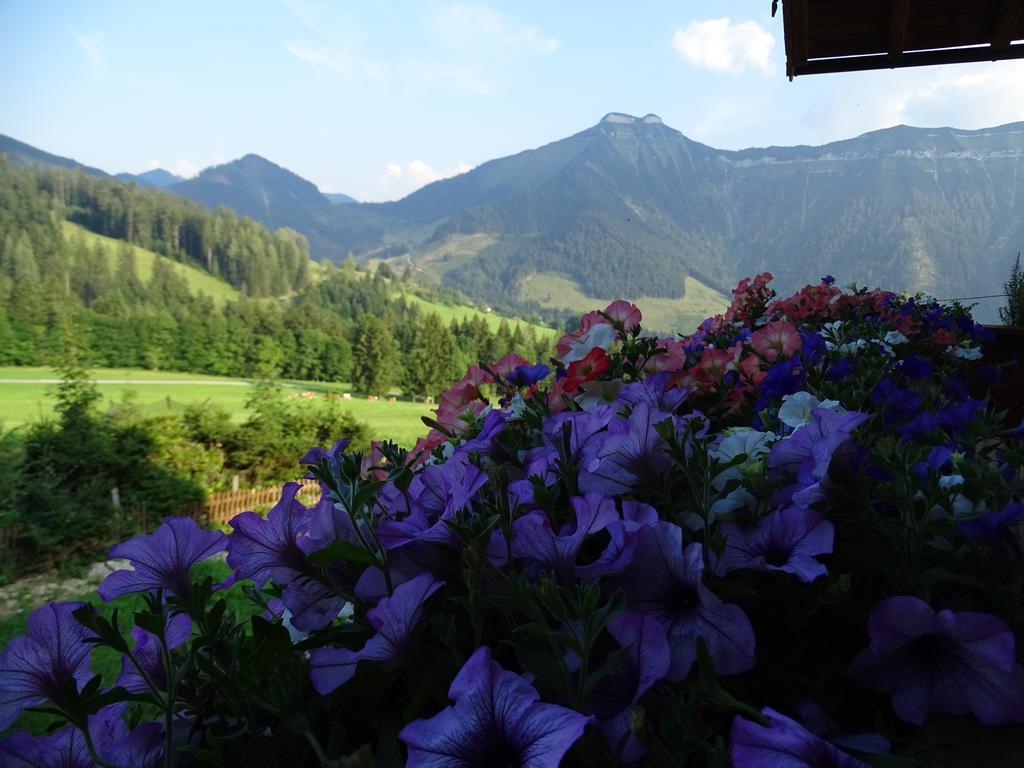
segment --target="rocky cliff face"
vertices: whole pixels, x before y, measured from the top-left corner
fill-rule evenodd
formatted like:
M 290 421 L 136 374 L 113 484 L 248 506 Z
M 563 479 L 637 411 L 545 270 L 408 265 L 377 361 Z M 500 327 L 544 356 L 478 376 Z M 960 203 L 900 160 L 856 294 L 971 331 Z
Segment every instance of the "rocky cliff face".
M 899 126 L 818 147 L 777 147 L 723 151 L 692 141 L 653 115 L 638 117 L 610 112 L 594 127 L 560 141 L 484 164 L 464 175 L 431 184 L 402 200 L 384 204 L 327 205 L 314 187 L 270 163 L 276 173 L 235 172 L 230 184 L 217 183 L 211 172 L 171 189 L 210 205 L 225 204 L 273 226 L 291 226 L 309 236 L 315 257 L 339 259 L 351 250 L 360 257 L 417 260 L 422 253 L 444 251 L 448 242 L 477 235 L 484 245 L 440 266 L 428 259 L 421 265 L 444 281 L 482 298 L 509 300 L 524 277 L 545 271 L 566 274 L 591 295 L 678 296 L 684 274 L 725 290 L 741 276 L 770 269 L 784 291 L 829 272 L 842 281 L 959 296 L 997 292 L 1015 254 L 1024 247 L 1024 177 L 1019 173 L 1024 147 L 1024 123 L 976 131 Z

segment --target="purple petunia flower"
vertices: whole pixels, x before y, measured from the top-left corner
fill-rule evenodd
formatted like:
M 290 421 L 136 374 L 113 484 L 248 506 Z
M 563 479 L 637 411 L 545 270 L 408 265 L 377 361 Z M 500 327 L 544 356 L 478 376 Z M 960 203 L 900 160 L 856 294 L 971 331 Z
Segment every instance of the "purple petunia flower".
M 974 612 L 935 611 L 924 601 L 912 596 L 898 596 L 878 601 L 869 616 L 868 629 L 871 644 L 854 659 L 849 673 L 868 686 L 885 693 L 891 693 L 893 709 L 900 719 L 921 726 L 934 711 L 960 715 L 970 712 L 981 722 L 992 726 L 1024 721 L 1024 670 L 1016 660 L 1014 635 L 1005 622 L 994 615 Z
M 915 477 L 922 486 L 928 483 L 930 473 L 939 473 L 949 465 L 954 452 L 951 447 L 943 445 L 933 447 L 930 451 L 928 456 L 924 461 L 918 462 L 913 466 L 912 471 Z
M 683 549 L 681 528 L 670 523 L 660 522 L 640 529 L 632 566 L 620 576 L 630 608 L 652 615 L 665 626 L 671 650 L 671 667 L 667 678 L 678 682 L 686 677 L 696 659 L 698 638 L 704 638 L 717 671 L 723 674 L 737 674 L 753 668 L 755 641 L 752 627 L 745 613 L 737 606 L 723 603 L 703 583 L 704 562 L 701 545 L 694 543 Z
M 854 363 L 852 359 L 848 357 L 844 357 L 831 363 L 826 374 L 826 378 L 832 381 L 840 381 L 848 377 L 854 373 Z
M 922 380 L 930 378 L 932 374 L 933 368 L 931 361 L 914 356 L 908 355 L 898 362 L 900 372 L 908 378 L 916 380 Z
M 1021 423 L 1015 427 L 1001 432 L 1001 436 L 1006 437 L 1020 437 L 1024 436 L 1024 419 L 1022 419 Z
M 974 518 L 960 521 L 957 526 L 964 532 L 974 537 L 983 539 L 991 543 L 997 542 L 1003 530 L 1024 518 L 1024 505 L 1016 502 L 1011 502 L 999 510 L 993 510 Z
M 309 569 L 306 553 L 299 547 L 298 538 L 305 530 L 309 516 L 308 510 L 295 498 L 301 487 L 298 483 L 290 482 L 283 487 L 281 499 L 270 511 L 266 518 L 252 511 L 241 512 L 228 522 L 233 531 L 228 540 L 227 562 L 234 570 L 234 579 L 252 578 L 261 589 L 270 578 L 278 584 L 286 585 Z
M 350 438 L 341 438 L 328 450 L 318 446 L 309 449 L 298 462 L 302 465 L 311 466 L 318 466 L 322 461 L 326 461 L 333 475 L 337 475 L 343 454 L 351 442 Z M 313 473 L 308 473 L 306 477 L 314 477 Z
M 530 559 L 546 569 L 553 571 L 558 581 L 564 585 L 570 585 L 574 579 L 577 554 L 588 536 L 597 533 L 619 519 L 614 500 L 593 492 L 583 497 L 572 497 L 571 502 L 576 520 L 575 525 L 557 534 L 553 531 L 547 513 L 537 510 L 517 519 L 513 524 L 511 545 L 513 557 Z
M 9 768 L 95 768 L 95 762 L 91 759 L 82 733 L 75 727 L 69 726 L 48 735 L 35 736 L 25 731 L 14 732 L 0 744 L 0 764 Z
M 500 454 L 500 447 L 495 441 L 498 435 L 502 433 L 506 426 L 506 415 L 503 411 L 494 409 L 488 412 L 479 431 L 475 437 L 466 441 L 455 450 L 459 454 L 478 453 L 493 456 Z
M 538 692 L 518 675 L 505 670 L 492 659 L 490 649 L 485 646 L 478 649 L 462 668 L 449 688 L 449 696 L 455 704 L 429 719 L 412 721 L 399 734 L 399 738 L 408 748 L 407 768 L 492 768 L 496 766 L 515 766 L 519 768 L 557 768 L 565 754 L 579 738 L 592 718 L 556 705 L 540 702 Z
M 424 573 L 396 587 L 392 595 L 381 599 L 377 606 L 369 611 L 367 618 L 378 633 L 369 639 L 361 650 L 355 651 L 345 648 L 324 648 L 313 650 L 311 657 L 311 678 L 314 688 L 324 696 L 349 680 L 354 675 L 357 664 L 362 661 L 392 662 L 410 664 L 415 661 L 415 649 L 411 648 L 409 642 L 412 631 L 422 618 L 425 602 L 445 583 L 435 580 L 431 573 Z
M 84 641 L 91 633 L 74 618 L 73 612 L 85 604 L 81 602 L 49 603 L 35 610 L 28 617 L 27 634 L 10 640 L 0 656 L 0 730 L 5 729 L 16 721 L 24 709 L 35 706 L 48 699 L 59 705 L 63 698 L 62 690 L 71 682 L 78 688 L 92 677 L 89 667 L 92 646 Z
M 162 649 L 157 636 L 139 627 L 132 627 L 131 633 L 135 643 L 133 656 L 159 691 L 167 690 L 167 682 Z M 192 621 L 187 614 L 176 614 L 167 621 L 164 636 L 169 649 L 174 649 L 187 641 L 191 633 Z M 142 674 L 132 661 L 126 655 L 122 660 L 122 671 L 116 684 L 132 693 L 142 694 L 150 692 L 150 688 Z
M 637 533 L 641 528 L 656 523 L 659 519 L 657 511 L 649 505 L 626 499 L 622 504 L 622 517 L 611 522 L 605 528 L 609 536 L 609 542 L 597 559 L 590 563 L 576 566 L 575 573 L 577 577 L 585 581 L 592 581 L 604 576 L 620 573 L 632 564 L 637 542 Z
M 656 483 L 671 463 L 664 441 L 655 430 L 655 425 L 666 418 L 665 414 L 651 409 L 646 403 L 642 402 L 635 406 L 628 420 L 616 419 L 610 422 L 606 433 L 588 443 L 581 458 L 582 469 L 578 481 L 580 490 L 585 493 L 596 492 L 612 495 L 629 492 L 635 485 Z
M 800 427 L 787 437 L 772 445 L 767 461 L 768 467 L 772 469 L 784 469 L 806 478 L 823 479 L 835 452 L 849 440 L 853 431 L 868 419 L 867 414 L 852 411 L 840 413 L 828 409 L 816 408 L 811 412 L 812 422 Z
M 118 739 L 106 745 L 102 756 L 117 768 L 159 768 L 165 764 L 165 743 L 163 726 L 156 722 L 147 722 L 139 725 L 131 731 Z
M 653 616 L 628 610 L 609 621 L 608 631 L 626 652 L 622 665 L 618 671 L 600 681 L 587 701 L 587 709 L 596 716 L 610 748 L 616 750 L 628 734 L 619 759 L 629 762 L 641 759 L 644 749 L 631 733 L 630 707 L 640 699 L 648 689 L 666 676 L 670 668 L 671 652 L 664 627 Z
M 922 412 L 899 427 L 898 431 L 903 442 L 910 443 L 924 438 L 939 429 L 939 421 L 936 415 L 928 411 L 922 411 Z
M 468 455 L 464 453 L 454 456 L 442 465 L 429 466 L 410 483 L 408 495 L 412 502 L 411 511 L 401 519 L 384 520 L 379 527 L 379 538 L 385 549 L 393 549 L 424 542 L 454 546 L 459 546 L 459 540 L 446 523 L 462 511 L 472 511 L 476 497 L 489 480 L 485 471 L 469 461 Z
M 589 411 L 566 411 L 547 418 L 542 425 L 542 437 L 544 445 L 554 450 L 556 458 L 578 460 L 592 442 L 601 441 L 608 426 L 617 418 L 614 409 L 610 406 L 598 406 Z M 568 451 L 563 443 L 568 432 Z
M 527 387 L 544 379 L 550 374 L 550 367 L 542 363 L 538 363 L 535 365 L 524 365 L 518 366 L 508 375 L 508 382 L 518 387 Z
M 971 422 L 978 418 L 979 412 L 984 404 L 982 400 L 970 399 L 964 401 L 943 406 L 936 414 L 941 427 L 949 432 L 954 433 L 967 429 Z
M 763 708 L 762 713 L 770 720 L 770 725 L 765 726 L 738 716 L 734 718 L 731 731 L 730 759 L 733 768 L 867 768 L 866 764 L 841 751 L 830 743 L 810 732 L 794 720 L 770 708 Z
M 153 534 L 144 534 L 113 546 L 109 553 L 110 557 L 123 557 L 129 560 L 134 569 L 117 571 L 106 577 L 96 590 L 105 602 L 129 593 L 162 589 L 180 597 L 186 596 L 191 588 L 189 572 L 192 565 L 226 548 L 227 538 L 222 532 L 205 530 L 193 519 L 186 517 L 169 517 Z
M 776 511 L 763 518 L 751 529 L 744 529 L 734 523 L 723 524 L 722 530 L 726 537 L 725 548 L 717 563 L 716 571 L 720 576 L 739 569 L 781 571 L 795 575 L 803 582 L 808 583 L 827 573 L 826 567 L 814 558 L 819 555 L 833 552 L 834 526 L 823 519 L 818 511 L 796 507 L 788 507 Z
M 655 421 L 670 417 L 688 397 L 689 390 L 682 388 L 666 389 L 672 376 L 668 371 L 662 371 L 649 376 L 644 380 L 627 384 L 620 390 L 616 398 L 617 402 L 634 407 L 641 403 L 646 403 L 654 414 Z
M 764 378 L 759 385 L 760 393 L 759 401 L 755 407 L 756 413 L 764 410 L 772 401 L 802 389 L 806 378 L 806 373 L 800 357 L 796 356 L 785 360 L 780 360 L 772 364 L 767 370 Z
M 904 420 L 917 412 L 923 403 L 923 396 L 919 393 L 899 387 L 890 378 L 886 377 L 878 382 L 871 395 L 871 401 L 882 408 L 887 423 Z

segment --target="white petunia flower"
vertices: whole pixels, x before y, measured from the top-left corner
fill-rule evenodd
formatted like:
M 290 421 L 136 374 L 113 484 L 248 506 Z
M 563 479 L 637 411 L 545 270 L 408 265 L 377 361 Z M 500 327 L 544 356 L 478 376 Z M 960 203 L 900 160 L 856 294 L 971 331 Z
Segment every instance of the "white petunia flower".
M 964 479 L 962 475 L 956 474 L 951 475 L 944 475 L 939 478 L 938 483 L 940 488 L 944 490 L 948 490 L 952 488 L 960 486 L 964 483 Z
M 980 348 L 974 347 L 957 347 L 953 350 L 953 354 L 957 357 L 967 360 L 978 360 L 982 358 L 982 352 Z
M 811 393 L 803 391 L 782 397 L 783 401 L 778 413 L 780 421 L 793 429 L 797 428 L 811 422 L 812 418 L 812 411 L 816 408 L 820 408 L 835 411 L 842 411 L 841 405 L 838 401 L 832 400 L 821 401 Z

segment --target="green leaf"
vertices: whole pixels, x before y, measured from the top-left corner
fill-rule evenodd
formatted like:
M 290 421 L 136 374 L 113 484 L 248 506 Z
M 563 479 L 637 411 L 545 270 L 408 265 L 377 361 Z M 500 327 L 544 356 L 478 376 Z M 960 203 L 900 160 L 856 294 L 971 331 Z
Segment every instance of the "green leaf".
M 337 561 L 342 561 L 367 565 L 375 565 L 376 561 L 372 553 L 358 546 L 343 540 L 337 540 L 325 548 L 311 554 L 308 559 L 314 566 L 323 567 Z
M 142 612 L 135 612 L 134 617 L 135 625 L 159 637 L 163 636 L 166 624 L 164 616 L 158 613 Z

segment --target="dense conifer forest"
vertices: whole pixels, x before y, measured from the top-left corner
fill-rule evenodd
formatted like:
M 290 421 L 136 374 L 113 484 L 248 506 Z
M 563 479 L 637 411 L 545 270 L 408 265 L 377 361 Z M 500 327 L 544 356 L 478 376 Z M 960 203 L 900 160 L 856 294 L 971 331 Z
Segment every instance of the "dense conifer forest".
M 61 168 L 25 169 L 0 160 L 0 365 L 60 365 L 71 343 L 83 364 L 100 367 L 136 367 L 250 377 L 353 382 L 360 390 L 377 395 L 398 388 L 411 395 L 436 396 L 471 362 L 495 360 L 510 350 L 532 359 L 546 357 L 550 340 L 537 338 L 531 325 L 502 322 L 494 332 L 482 316 L 446 323 L 396 291 L 409 276 L 362 272 L 353 264 L 314 266 L 304 237 L 288 229 L 274 231 L 222 208 L 213 211 L 169 194 Z M 191 265 L 226 281 L 241 292 L 238 300 L 223 302 L 194 291 L 168 260 Z M 114 255 L 99 243 L 62 231 L 64 219 L 121 241 Z M 148 279 L 141 278 L 131 245 L 141 246 L 167 258 L 156 260 Z

